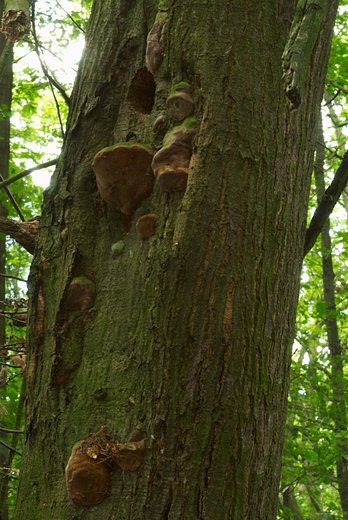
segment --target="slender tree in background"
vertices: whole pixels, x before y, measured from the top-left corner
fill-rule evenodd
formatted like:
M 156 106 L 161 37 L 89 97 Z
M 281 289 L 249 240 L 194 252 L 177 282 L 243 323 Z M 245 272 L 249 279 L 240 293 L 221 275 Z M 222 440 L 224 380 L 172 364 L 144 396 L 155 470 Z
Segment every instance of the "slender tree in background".
M 0 33 L 0 123 L 0 173 L 3 178 L 8 177 L 9 155 L 10 123 L 9 115 L 11 106 L 12 90 L 12 71 L 13 49 L 13 43 L 8 40 Z M 5 237 L 2 235 L 0 243 L 0 272 L 5 274 Z M 5 321 L 3 317 L 0 317 L 0 340 L 1 344 L 5 343 Z M 3 300 L 5 293 L 5 278 L 0 276 L 0 299 Z M 0 215 L 3 217 L 7 215 L 6 209 L 0 202 Z M 3 11 L 3 0 L 0 3 L 0 15 Z
M 171 2 L 95 1 L 87 34 L 87 42 L 71 101 L 65 144 L 51 187 L 46 193 L 40 231 L 31 273 L 30 362 L 28 373 L 29 396 L 26 446 L 16 516 L 18 520 L 89 518 L 146 519 L 275 519 L 294 323 L 303 253 L 315 136 L 337 2 L 301 2 L 288 1 L 238 3 L 217 1 L 209 4 L 196 0 Z M 77 441 L 69 466 L 67 492 L 63 470 Z M 100 151 L 110 145 L 127 142 L 122 146 Z M 92 164 L 99 178 L 97 190 Z M 184 191 L 189 159 L 188 184 Z
M 330 220 L 325 224 L 321 233 L 322 273 L 324 299 L 326 306 L 326 317 L 325 322 L 327 339 L 330 355 L 331 368 L 332 418 L 335 433 L 337 460 L 336 466 L 339 494 L 344 518 L 348 518 L 348 459 L 347 420 L 345 398 L 345 383 L 343 363 L 343 350 L 339 334 L 339 328 L 337 320 L 337 311 L 335 293 L 335 277 L 332 254 L 332 248 L 330 232 Z M 318 203 L 322 200 L 325 192 L 324 163 L 324 149 L 322 145 L 318 144 L 316 154 L 314 174 Z M 320 120 L 318 143 L 323 143 L 324 139 L 322 124 Z
M 0 34 L 0 175 L 4 178 L 8 177 L 9 155 L 10 122 L 9 115 L 11 106 L 12 88 L 12 75 L 13 43 L 5 39 L 4 35 Z M 8 464 L 8 456 L 9 452 L 3 447 L 0 448 L 1 483 L 0 490 L 0 516 L 1 520 L 8 520 L 7 500 L 6 500 L 8 484 L 8 476 L 2 473 Z M 6 247 L 5 236 L 1 234 L 0 241 L 0 273 L 4 274 L 6 262 Z M 0 345 L 4 345 L 6 341 L 6 328 L 5 319 L 2 313 L 0 317 Z M 4 301 L 5 297 L 5 277 L 0 276 L 0 301 Z M 0 200 L 0 217 L 6 217 L 7 213 L 6 209 Z M 4 1 L 0 0 L 0 17 L 3 11 Z M 1 372 L 6 373 L 6 369 L 4 367 Z M 6 378 L 1 383 L 6 385 Z

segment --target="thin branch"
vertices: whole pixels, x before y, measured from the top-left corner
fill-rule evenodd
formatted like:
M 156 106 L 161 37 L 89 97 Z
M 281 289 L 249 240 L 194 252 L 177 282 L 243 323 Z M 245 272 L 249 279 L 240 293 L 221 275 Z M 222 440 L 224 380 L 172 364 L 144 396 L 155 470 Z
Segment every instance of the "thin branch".
M 348 90 L 338 85 L 335 81 L 330 79 L 326 79 L 327 82 L 332 84 L 333 85 L 342 93 L 346 95 L 348 95 Z
M 0 277 L 6 278 L 13 279 L 23 282 L 27 283 L 27 280 L 13 275 L 3 274 L 5 273 L 0 273 Z
M 57 164 L 58 159 L 54 159 L 52 160 L 37 166 L 28 169 L 8 178 L 2 182 L 0 182 L 0 189 L 5 187 L 22 178 L 29 175 L 34 171 L 44 169 Z
M 336 172 L 333 180 L 330 185 L 326 190 L 312 218 L 309 226 L 307 230 L 304 249 L 304 255 L 305 257 L 315 244 L 316 240 L 340 196 L 346 187 L 348 182 L 348 152 L 346 152 L 341 163 L 341 164 Z
M 321 145 L 323 148 L 330 152 L 331 156 L 340 159 L 342 162 L 343 158 L 341 154 L 340 156 L 337 152 L 338 151 L 331 148 L 326 145 L 323 142 L 317 141 L 317 144 Z
M 35 2 L 33 2 L 32 7 L 32 32 L 34 40 L 36 54 L 37 54 L 42 70 L 44 74 L 48 80 L 49 84 L 54 100 L 56 107 L 58 117 L 60 124 L 62 136 L 64 139 L 64 129 L 61 116 L 59 104 L 55 94 L 53 86 L 58 90 L 69 107 L 69 98 L 62 87 L 59 84 L 52 76 L 49 72 L 47 67 L 41 55 L 39 44 L 37 37 L 35 21 Z
M 19 452 L 14 448 L 13 448 L 8 444 L 4 441 L 0 439 L 0 444 L 2 445 L 10 451 L 17 454 L 17 455 L 21 456 L 22 454 Z
M 336 91 L 336 93 L 330 98 L 331 99 L 327 101 L 324 106 L 330 106 L 335 99 L 339 96 L 342 91 L 340 88 Z
M 57 3 L 60 8 L 64 11 L 67 16 L 78 29 L 84 34 L 85 34 L 85 30 L 82 27 L 72 16 L 69 12 L 65 10 L 63 6 L 62 6 L 58 0 L 56 0 Z
M 41 45 L 37 37 L 35 21 L 35 7 L 33 2 L 32 9 L 32 31 L 34 42 L 34 48 L 37 55 L 43 72 L 45 76 L 48 80 L 50 85 L 55 87 L 59 91 L 67 105 L 69 106 L 70 98 L 66 93 L 64 89 L 56 79 L 51 75 L 43 58 L 42 57 L 40 49 Z
M 57 54 L 52 51 L 49 47 L 47 47 L 40 42 L 38 42 L 40 49 L 49 53 L 56 59 L 66 66 L 66 64 L 62 58 Z M 35 45 L 33 41 L 29 38 L 24 38 L 23 41 L 28 44 L 31 48 L 31 49 L 28 54 L 32 53 L 30 52 L 35 52 Z M 69 69 L 76 73 L 77 69 L 69 65 Z M 15 63 L 20 60 L 27 55 L 24 56 L 19 58 L 18 59 Z
M 24 431 L 21 430 L 9 429 L 1 427 L 0 428 L 0 432 L 6 433 L 9 434 L 24 434 Z
M 9 198 L 12 203 L 12 204 L 16 211 L 22 221 L 25 221 L 25 218 L 21 210 L 12 193 L 8 187 L 4 187 L 5 191 Z M 0 174 L 0 180 L 3 181 L 5 180 L 1 173 Z

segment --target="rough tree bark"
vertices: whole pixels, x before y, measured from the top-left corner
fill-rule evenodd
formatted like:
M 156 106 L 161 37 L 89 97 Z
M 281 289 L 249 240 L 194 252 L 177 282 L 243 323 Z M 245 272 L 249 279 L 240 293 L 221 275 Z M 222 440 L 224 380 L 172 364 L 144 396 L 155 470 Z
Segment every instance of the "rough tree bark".
M 52 183 L 46 195 L 31 277 L 30 358 L 27 434 L 16 519 L 171 519 L 230 520 L 275 518 L 291 349 L 302 258 L 315 134 L 337 2 L 301 2 L 295 18 L 295 1 L 250 2 L 185 0 L 158 3 L 154 0 L 95 1 L 83 56 L 72 98 L 65 145 Z M 137 141 L 159 149 L 167 118 L 157 119 L 165 112 L 166 100 L 175 83 L 190 83 L 198 122 L 186 193 L 164 193 L 157 182 L 151 195 L 132 218 L 106 206 L 99 196 L 91 164 L 97 151 L 118 142 Z M 113 439 L 125 442 L 137 427 L 145 431 L 146 452 L 144 463 L 136 472 L 114 470 L 111 496 L 90 509 L 71 502 L 67 495 L 63 472 L 74 444 L 99 429 L 106 424 Z M 156 233 L 147 241 L 141 241 L 134 228 L 138 216 L 156 213 Z M 154 56 L 146 62 L 155 75 L 156 95 L 152 110 L 153 81 L 144 69 L 147 37 Z M 298 62 L 296 53 L 302 53 L 305 60 Z

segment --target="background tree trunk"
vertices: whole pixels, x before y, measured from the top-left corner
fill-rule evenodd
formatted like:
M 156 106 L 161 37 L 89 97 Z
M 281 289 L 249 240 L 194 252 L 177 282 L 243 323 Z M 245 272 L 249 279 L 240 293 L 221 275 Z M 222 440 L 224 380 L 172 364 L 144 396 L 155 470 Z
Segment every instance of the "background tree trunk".
M 348 519 L 348 456 L 347 423 L 345 392 L 345 379 L 343 361 L 343 350 L 338 328 L 335 289 L 335 276 L 332 253 L 332 248 L 330 232 L 330 219 L 324 225 L 321 235 L 322 273 L 324 299 L 326 306 L 326 314 L 325 324 L 331 364 L 332 411 L 331 413 L 335 431 L 337 458 L 336 471 L 341 505 L 344 518 Z M 325 151 L 322 144 L 317 144 L 316 157 L 314 168 L 314 175 L 317 199 L 319 203 L 325 192 L 325 178 L 324 174 L 325 156 Z M 318 136 L 318 143 L 325 143 L 324 138 L 321 119 L 320 121 Z
M 251 2 L 180 0 L 159 6 L 167 19 L 161 35 L 165 58 L 156 76 L 156 103 L 150 115 L 137 114 L 127 103 L 129 86 L 137 71 L 144 66 L 146 41 L 159 7 L 155 0 L 106 2 L 94 2 L 84 55 L 73 94 L 65 144 L 58 168 L 46 197 L 31 279 L 29 402 L 26 446 L 16 519 L 171 519 L 230 520 L 275 518 L 291 349 L 302 259 L 315 133 L 337 2 L 320 8 L 321 31 L 312 51 L 300 108 L 292 111 L 284 93 L 281 62 L 294 12 L 294 1 Z M 198 128 L 186 193 L 165 194 L 156 185 L 152 196 L 144 202 L 137 214 L 152 212 L 157 214 L 156 235 L 146 243 L 135 234 L 135 222 L 106 207 L 98 194 L 91 165 L 95 153 L 107 145 L 132 139 L 159 147 L 162 139 L 152 131 L 156 118 L 165 110 L 165 101 L 173 85 L 184 80 L 192 84 Z M 74 444 L 106 424 L 114 438 L 125 442 L 136 427 L 145 430 L 147 451 L 144 465 L 135 473 L 115 471 L 111 496 L 95 508 L 86 509 L 69 501 L 64 484 L 64 468 Z M 72 311 L 68 288 L 73 278 L 85 276 L 95 285 L 95 303 L 89 310 Z M 112 245 L 122 240 L 119 256 L 112 254 Z
M 8 177 L 9 161 L 9 148 L 10 126 L 9 112 L 11 107 L 12 93 L 12 78 L 13 44 L 6 41 L 4 36 L 0 32 L 0 132 L 0 175 L 4 178 Z M 9 479 L 4 470 L 1 480 L 0 491 L 0 520 L 8 520 L 8 511 L 7 494 Z M 0 273 L 5 274 L 6 254 L 6 240 L 5 235 L 1 233 L 0 238 Z M 0 316 L 0 346 L 6 342 L 6 325 L 4 316 Z M 9 452 L 2 447 L 0 450 L 0 467 L 4 468 L 8 467 Z M 4 277 L 0 276 L 0 301 L 5 300 L 5 294 L 6 286 Z M 0 218 L 7 217 L 7 211 L 2 202 L 0 200 Z M 0 18 L 2 15 L 4 1 L 0 0 Z M 2 437 L 5 441 L 6 436 L 2 433 Z

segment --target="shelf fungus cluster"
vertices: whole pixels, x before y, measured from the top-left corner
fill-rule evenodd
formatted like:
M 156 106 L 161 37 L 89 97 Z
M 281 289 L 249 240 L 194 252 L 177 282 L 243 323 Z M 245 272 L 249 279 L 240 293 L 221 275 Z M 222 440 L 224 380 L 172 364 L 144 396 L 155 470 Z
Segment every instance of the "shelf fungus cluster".
M 97 185 L 102 199 L 105 201 L 110 208 L 115 209 L 126 215 L 132 215 L 136 209 L 140 206 L 141 202 L 151 194 L 155 180 L 151 166 L 151 162 L 153 157 L 153 152 L 145 146 L 140 144 L 119 143 L 113 146 L 105 148 L 98 152 L 94 158 L 92 166 L 96 176 Z
M 197 123 L 194 117 L 184 119 L 183 123 L 175 127 L 168 131 L 164 138 L 162 147 L 154 156 L 152 162 L 152 168 L 163 192 L 174 192 L 185 191 L 187 183 L 188 173 L 190 161 L 192 154 L 193 143 L 196 132 Z
M 112 474 L 114 470 L 119 469 L 126 471 L 135 471 L 139 469 L 143 462 L 145 451 L 145 446 L 144 435 L 142 431 L 137 431 L 131 438 L 129 442 L 125 443 L 113 442 L 109 436 L 104 426 L 100 431 L 77 443 L 73 448 L 65 471 L 66 479 L 66 484 L 68 495 L 72 501 L 81 506 L 90 507 L 98 504 L 108 497 L 111 491 Z

